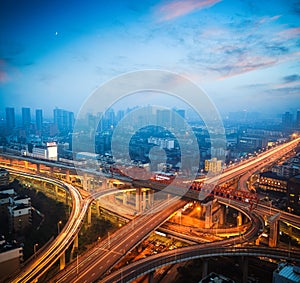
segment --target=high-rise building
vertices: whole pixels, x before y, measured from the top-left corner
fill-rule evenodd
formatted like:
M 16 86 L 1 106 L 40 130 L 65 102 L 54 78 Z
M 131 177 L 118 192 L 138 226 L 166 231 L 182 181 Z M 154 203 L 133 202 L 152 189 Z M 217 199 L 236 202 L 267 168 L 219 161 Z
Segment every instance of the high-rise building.
M 169 129 L 171 125 L 171 111 L 168 109 L 158 109 L 156 113 L 157 115 L 157 125 L 163 127 L 167 127 L 165 128 Z
M 292 128 L 293 124 L 293 114 L 292 114 L 289 112 L 285 112 L 282 117 L 282 126 L 287 129 L 288 129 Z
M 41 131 L 42 129 L 43 120 L 43 116 L 42 109 L 37 109 L 36 112 L 36 127 L 37 131 Z
M 179 110 L 173 109 L 172 112 L 172 127 L 178 130 L 180 129 L 184 129 L 185 114 L 185 110 L 183 109 L 177 109 Z
M 11 130 L 15 128 L 15 113 L 14 108 L 10 107 L 7 107 L 6 110 L 6 126 L 8 130 Z
M 296 126 L 298 129 L 299 131 L 300 127 L 300 110 L 297 110 L 296 122 Z
M 68 131 L 68 132 L 72 130 L 74 126 L 74 113 L 63 109 L 61 109 L 55 108 L 53 114 L 54 112 L 54 124 L 58 126 L 57 127 L 60 132 L 64 131 Z
M 300 215 L 300 175 L 296 175 L 288 180 L 287 187 L 287 209 L 291 212 L 295 214 Z
M 27 108 L 23 107 L 22 110 L 22 124 L 23 128 L 29 129 L 31 122 L 31 117 L 30 108 Z

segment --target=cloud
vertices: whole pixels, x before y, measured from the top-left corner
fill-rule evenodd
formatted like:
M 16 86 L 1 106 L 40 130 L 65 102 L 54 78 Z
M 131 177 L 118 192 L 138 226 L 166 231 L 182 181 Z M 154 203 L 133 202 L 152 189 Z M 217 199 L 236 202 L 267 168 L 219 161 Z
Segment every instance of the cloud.
M 283 77 L 283 81 L 286 83 L 296 82 L 299 81 L 300 83 L 300 75 L 296 74 L 292 74 L 294 75 L 291 75 Z
M 250 84 L 242 85 L 239 87 L 237 88 L 242 89 L 255 89 L 264 88 L 269 86 L 269 84 L 265 83 L 253 83 L 255 84 Z
M 265 16 L 267 17 L 263 17 L 260 19 L 258 21 L 259 24 L 264 24 L 269 23 L 275 21 L 281 17 L 281 15 L 274 15 L 276 16 L 269 17 Z
M 275 40 L 288 40 L 298 38 L 300 34 L 300 27 L 295 27 L 293 28 L 289 28 L 284 30 L 277 33 L 277 38 L 276 36 Z
M 207 8 L 208 8 L 222 1 L 223 0 L 185 0 L 187 1 L 181 0 L 177 0 L 179 1 L 175 1 L 167 3 L 163 5 L 159 6 L 157 11 L 159 18 L 160 21 L 166 21 L 179 17 L 197 10 L 201 10 Z
M 5 83 L 9 80 L 8 79 L 7 73 L 1 70 L 0 71 L 0 83 Z
M 6 60 L 0 59 L 0 84 L 8 82 L 9 78 L 7 71 L 7 65 L 5 61 Z
M 268 90 L 265 91 L 273 96 L 273 95 L 278 96 L 284 96 L 282 97 L 291 96 L 295 96 L 299 97 L 300 89 L 300 85 L 297 85 L 293 87 L 286 87 L 276 88 L 272 88 Z
M 300 15 L 300 1 L 297 1 L 293 4 L 292 11 L 298 15 Z

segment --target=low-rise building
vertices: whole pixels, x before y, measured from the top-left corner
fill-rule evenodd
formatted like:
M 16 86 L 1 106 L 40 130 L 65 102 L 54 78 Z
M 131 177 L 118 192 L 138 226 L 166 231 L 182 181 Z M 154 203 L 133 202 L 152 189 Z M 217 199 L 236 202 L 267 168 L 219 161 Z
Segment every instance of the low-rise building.
M 10 196 L 11 195 L 7 194 L 0 193 L 0 217 L 2 216 L 6 216 L 7 214 L 7 207 L 9 206 L 10 202 Z
M 234 283 L 236 282 L 222 275 L 211 272 L 209 275 L 202 279 L 199 283 Z
M 217 158 L 213 158 L 209 160 L 205 160 L 205 171 L 213 173 L 220 173 L 222 170 L 222 160 L 218 160 Z
M 18 245 L 19 244 L 13 243 L 9 243 L 4 240 L 6 239 L 1 238 L 0 245 L 0 278 L 3 279 L 13 273 L 20 268 L 21 263 L 23 260 L 23 248 Z
M 286 262 L 281 262 L 283 263 L 279 263 L 277 268 L 273 273 L 273 278 L 272 283 L 299 283 L 300 281 L 300 267 L 295 265 L 290 264 Z
M 5 169 L 4 168 L 0 168 L 0 187 L 5 187 L 9 185 L 9 172 Z
M 269 171 L 261 173 L 260 172 L 259 179 L 259 187 L 261 190 L 268 191 L 278 192 L 282 193 L 286 193 L 287 191 L 287 179 L 283 177 L 279 176 L 276 173 Z
M 25 198 L 21 199 L 17 197 L 16 202 L 15 202 L 13 198 L 9 207 L 8 205 L 9 221 L 10 231 L 13 232 L 18 232 L 22 231 L 26 228 L 31 225 L 32 221 L 32 210 L 30 200 L 29 198 Z
M 15 193 L 14 188 L 12 187 L 0 187 L 0 193 L 3 194 L 14 195 Z

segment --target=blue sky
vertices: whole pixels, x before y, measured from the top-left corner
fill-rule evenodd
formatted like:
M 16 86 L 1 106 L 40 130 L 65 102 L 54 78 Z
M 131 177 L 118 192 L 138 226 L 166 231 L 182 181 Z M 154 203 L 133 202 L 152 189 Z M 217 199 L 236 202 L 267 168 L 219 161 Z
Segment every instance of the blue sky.
M 242 110 L 267 112 L 271 113 L 296 110 L 300 104 L 300 2 L 290 0 L 258 1 L 220 0 L 118 1 L 99 1 L 18 0 L 0 2 L 0 95 L 2 108 L 9 106 L 19 107 L 24 106 L 47 109 L 50 114 L 55 106 L 78 112 L 80 107 L 95 88 L 114 77 L 127 72 L 145 69 L 160 69 L 173 71 L 188 77 L 206 91 L 221 113 Z M 142 95 L 137 103 L 144 103 Z

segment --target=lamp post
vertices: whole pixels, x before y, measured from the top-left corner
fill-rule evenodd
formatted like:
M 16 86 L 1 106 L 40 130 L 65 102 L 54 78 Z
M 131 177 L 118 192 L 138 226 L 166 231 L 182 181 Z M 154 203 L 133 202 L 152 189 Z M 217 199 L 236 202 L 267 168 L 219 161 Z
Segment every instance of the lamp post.
M 57 224 L 58 235 L 59 233 L 60 235 L 60 226 L 62 223 L 61 219 Z
M 35 244 L 34 245 L 34 257 L 36 257 L 37 247 L 38 247 L 38 243 L 37 243 Z

